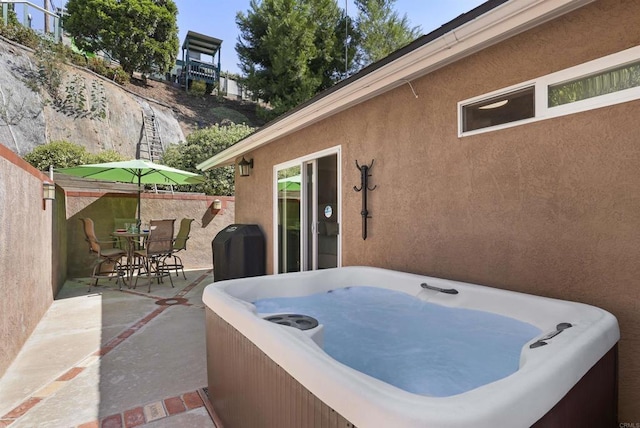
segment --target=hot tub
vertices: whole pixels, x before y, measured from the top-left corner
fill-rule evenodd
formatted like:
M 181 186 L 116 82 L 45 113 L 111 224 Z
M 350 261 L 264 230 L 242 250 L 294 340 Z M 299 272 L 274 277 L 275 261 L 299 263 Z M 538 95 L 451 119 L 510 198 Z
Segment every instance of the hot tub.
M 207 358 L 209 397 L 218 416 L 226 427 L 437 427 L 479 427 L 612 426 L 616 424 L 617 357 L 618 325 L 614 315 L 592 306 L 436 278 L 369 267 L 345 267 L 335 269 L 229 280 L 209 285 L 204 291 L 207 325 Z M 304 330 L 266 321 L 251 302 L 266 298 L 302 296 L 343 288 L 363 285 L 397 290 L 438 305 L 479 310 L 517 319 L 536 327 L 542 332 L 522 347 L 518 370 L 508 376 L 462 393 L 445 397 L 431 397 L 408 392 L 349 367 L 335 360 L 322 349 L 322 322 L 315 328 Z

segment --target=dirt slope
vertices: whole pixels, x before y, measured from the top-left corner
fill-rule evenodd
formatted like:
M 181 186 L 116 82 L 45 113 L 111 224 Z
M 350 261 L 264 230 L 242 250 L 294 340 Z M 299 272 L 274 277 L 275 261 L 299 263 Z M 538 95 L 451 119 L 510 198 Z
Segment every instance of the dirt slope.
M 195 96 L 187 93 L 184 89 L 174 84 L 149 79 L 145 81 L 133 79 L 130 83 L 124 86 L 127 90 L 172 106 L 173 110 L 185 136 L 194 130 L 203 127 L 211 126 L 225 119 L 238 123 L 244 122 L 248 125 L 256 127 L 263 125 L 264 121 L 257 116 L 255 104 L 247 101 L 238 101 L 212 95 L 204 96 Z M 243 117 L 247 119 L 242 121 Z

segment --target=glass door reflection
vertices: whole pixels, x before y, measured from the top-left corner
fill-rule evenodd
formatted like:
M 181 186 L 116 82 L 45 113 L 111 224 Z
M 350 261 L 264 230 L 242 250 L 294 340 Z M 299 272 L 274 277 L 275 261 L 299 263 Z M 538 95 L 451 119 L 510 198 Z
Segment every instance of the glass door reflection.
M 301 270 L 301 250 L 300 246 L 301 218 L 301 187 L 302 185 L 301 168 L 299 165 L 277 171 L 278 201 L 278 247 L 279 273 L 296 272 Z

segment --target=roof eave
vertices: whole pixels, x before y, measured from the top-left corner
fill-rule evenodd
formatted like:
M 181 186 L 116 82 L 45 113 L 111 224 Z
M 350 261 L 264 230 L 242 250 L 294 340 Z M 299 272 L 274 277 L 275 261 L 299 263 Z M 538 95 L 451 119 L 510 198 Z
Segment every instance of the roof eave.
M 485 5 L 495 3 L 488 11 L 448 31 L 441 32 L 431 39 L 430 35 L 446 28 L 447 24 L 376 63 L 318 95 L 295 109 L 271 122 L 232 146 L 196 166 L 201 170 L 234 164 L 236 158 L 287 135 L 409 82 L 508 38 L 588 4 L 596 0 L 512 0 L 504 2 L 496 0 L 487 2 L 475 9 L 480 9 Z

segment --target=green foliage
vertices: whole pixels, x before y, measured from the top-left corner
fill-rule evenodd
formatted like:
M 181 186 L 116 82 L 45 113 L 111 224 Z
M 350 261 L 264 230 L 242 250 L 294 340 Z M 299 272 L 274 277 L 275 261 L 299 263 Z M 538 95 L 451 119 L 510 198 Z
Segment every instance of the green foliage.
M 9 17 L 8 24 L 4 26 L 4 22 L 0 19 L 0 35 L 32 49 L 37 49 L 41 39 L 38 33 L 20 24 L 15 17 L 15 13 L 13 14 L 9 13 Z
M 62 54 L 60 50 L 54 48 L 53 43 L 43 40 L 41 40 L 36 49 L 36 56 L 37 74 L 34 78 L 37 87 L 42 88 L 49 94 L 52 99 L 58 100 L 61 83 L 63 79 L 63 72 L 60 66 Z
M 123 85 L 130 82 L 130 75 L 124 71 L 121 67 L 117 67 L 117 68 L 113 70 L 113 74 L 112 79 L 113 80 L 117 83 Z
M 277 114 L 271 109 L 257 104 L 255 108 L 256 108 L 256 114 L 260 120 L 261 119 L 265 123 L 270 121 L 276 118 Z
M 113 66 L 103 59 L 104 58 L 96 57 L 86 58 L 82 57 L 83 59 L 82 63 L 77 65 L 85 66 L 95 73 L 112 80 L 121 85 L 130 82 L 130 75 L 126 72 L 125 72 L 121 66 Z
M 125 160 L 120 154 L 113 150 L 104 150 L 97 154 L 92 154 L 88 152 L 84 146 L 65 141 L 54 141 L 50 143 L 38 146 L 32 151 L 23 157 L 24 159 L 33 166 L 42 171 L 47 170 L 51 164 L 54 168 L 66 168 L 84 164 L 101 163 Z
M 64 21 L 64 29 L 74 38 L 78 48 L 92 52 L 103 50 L 119 61 L 124 71 L 131 75 L 135 71 L 150 73 L 155 70 L 164 73 L 174 65 L 176 52 L 179 50 L 178 31 L 176 22 L 178 10 L 173 0 L 69 0 L 66 5 L 67 15 Z
M 550 86 L 548 92 L 548 103 L 549 107 L 553 107 L 628 89 L 633 88 L 640 87 L 640 61 L 617 68 L 609 70 L 563 83 Z
M 209 112 L 214 121 L 220 123 L 226 120 L 230 121 L 236 124 L 246 124 L 250 123 L 249 119 L 241 113 L 235 110 L 222 106 L 210 109 Z
M 115 162 L 122 161 L 126 160 L 122 155 L 114 150 L 103 150 L 96 154 L 90 155 L 89 163 L 98 163 Z
M 24 159 L 37 169 L 42 170 L 47 170 L 51 164 L 55 168 L 60 168 L 71 167 L 86 163 L 89 163 L 90 156 L 85 147 L 66 141 L 55 141 L 48 144 L 38 146 L 31 152 L 25 155 Z
M 202 81 L 194 80 L 195 81 L 190 81 L 190 83 L 188 93 L 193 96 L 200 97 L 204 96 L 206 93 L 207 85 L 206 83 Z
M 349 25 L 349 21 L 334 0 L 311 0 L 300 2 L 289 0 L 252 0 L 246 15 L 240 11 L 236 16 L 236 21 L 241 33 L 236 49 L 240 62 L 240 67 L 246 77 L 243 83 L 255 96 L 271 104 L 274 114 L 281 114 L 314 96 L 318 92 L 331 86 L 344 75 L 345 69 L 344 53 L 345 37 L 345 25 Z
M 356 21 L 356 28 L 358 33 L 359 45 L 357 61 L 362 68 L 387 56 L 394 51 L 406 45 L 420 36 L 422 31 L 419 26 L 411 28 L 406 15 L 399 17 L 398 13 L 393 10 L 393 5 L 396 0 L 355 0 L 355 4 L 358 10 L 358 15 Z
M 86 92 L 85 79 L 76 73 L 69 81 L 65 89 L 66 96 L 62 101 L 62 108 L 70 113 L 76 113 L 76 116 L 81 116 L 80 112 L 84 112 L 86 105 Z
M 394 0 L 355 0 L 359 15 L 354 24 L 334 0 L 308 0 L 303 2 L 290 0 L 252 0 L 246 14 L 239 12 L 236 16 L 236 21 L 241 33 L 236 47 L 241 69 L 246 77 L 241 81 L 252 94 L 270 104 L 273 109 L 257 111 L 260 117 L 268 121 L 304 102 L 354 71 L 386 56 L 417 38 L 422 30 L 418 27 L 411 27 L 406 16 L 401 17 L 393 10 Z M 345 45 L 347 61 L 345 65 Z
M 9 4 L 7 5 L 8 9 L 8 24 L 11 25 L 20 25 L 20 23 L 17 17 L 17 15 L 15 11 L 15 4 Z
M 252 133 L 255 129 L 243 124 L 233 124 L 228 126 L 221 126 L 217 125 L 195 131 L 187 137 L 187 141 L 177 145 L 172 145 L 165 150 L 163 157 L 163 164 L 176 168 L 203 174 L 208 180 L 203 184 L 188 186 L 178 186 L 180 191 L 189 191 L 202 192 L 209 195 L 217 195 L 221 196 L 234 194 L 234 167 L 225 167 L 208 170 L 203 172 L 196 169 L 196 165 L 227 148 Z
M 109 68 L 106 62 L 101 58 L 97 57 L 93 57 L 86 60 L 86 66 L 91 70 L 97 74 L 107 77 L 109 73 Z
M 97 80 L 92 80 L 89 88 L 87 88 L 86 80 L 82 75 L 74 74 L 67 82 L 64 89 L 64 96 L 57 100 L 56 105 L 59 110 L 70 116 L 78 118 L 87 118 L 101 120 L 106 119 L 107 113 L 107 103 L 106 92 L 103 83 Z

